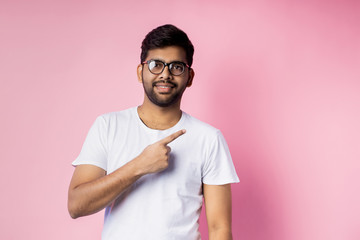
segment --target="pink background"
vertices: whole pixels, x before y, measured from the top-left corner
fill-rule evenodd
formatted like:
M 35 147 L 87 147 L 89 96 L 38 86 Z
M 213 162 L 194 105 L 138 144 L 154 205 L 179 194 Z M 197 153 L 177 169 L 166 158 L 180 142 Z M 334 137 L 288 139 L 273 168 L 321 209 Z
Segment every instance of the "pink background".
M 67 212 L 67 189 L 73 170 L 71 163 L 78 155 L 87 132 L 97 115 L 138 105 L 142 102 L 142 87 L 136 80 L 136 67 L 139 62 L 140 44 L 146 33 L 158 25 L 172 23 L 186 31 L 195 46 L 194 68 L 196 72 L 194 84 L 185 94 L 182 108 L 187 112 L 221 129 L 229 144 L 241 183 L 233 186 L 233 239 L 260 240 L 351 240 L 360 239 L 360 58 L 360 1 L 343 0 L 287 1 L 257 0 L 253 1 L 189 1 L 79 1 L 2 1 L 0 5 L 0 91 L 1 121 L 0 128 L 1 190 L 0 239 L 100 239 L 103 213 L 72 221 Z M 203 239 L 207 239 L 206 226 L 202 222 Z

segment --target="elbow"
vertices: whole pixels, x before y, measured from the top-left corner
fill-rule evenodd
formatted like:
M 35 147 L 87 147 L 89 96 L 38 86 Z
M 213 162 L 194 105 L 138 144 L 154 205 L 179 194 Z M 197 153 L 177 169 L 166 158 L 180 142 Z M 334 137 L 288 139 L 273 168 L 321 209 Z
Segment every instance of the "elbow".
M 70 197 L 69 195 L 67 207 L 68 207 L 68 212 L 71 217 L 71 218 L 75 219 L 79 217 L 83 216 L 81 212 L 81 208 L 79 206 L 79 202 L 74 199 L 74 197 Z
M 220 226 L 216 225 L 208 226 L 209 240 L 216 239 L 223 239 L 232 240 L 232 231 L 230 226 L 226 225 Z
M 68 196 L 68 200 L 67 204 L 68 212 L 72 219 L 76 219 L 84 215 L 82 212 L 82 209 L 79 196 L 78 196 L 74 190 L 75 189 L 69 189 Z
M 72 219 L 76 219 L 81 216 L 75 212 L 73 212 L 69 210 L 69 213 Z
M 80 201 L 69 198 L 68 203 L 68 209 L 69 215 L 70 215 L 72 219 L 76 219 L 80 217 L 85 216 L 92 214 L 93 213 L 88 211 L 90 210 L 87 208 L 86 209 L 86 205 L 83 205 Z
M 70 212 L 69 213 L 72 219 L 77 219 L 79 216 L 77 214 Z
M 79 213 L 73 205 L 75 204 L 72 204 L 69 200 L 68 205 L 68 209 L 69 215 L 70 215 L 72 219 L 75 219 L 81 216 L 80 215 Z
M 80 194 L 76 191 L 69 191 L 67 208 L 68 208 L 69 215 L 74 219 L 84 216 L 86 216 L 94 213 L 97 212 L 97 211 L 92 203 L 91 198 L 90 200 L 85 198 Z

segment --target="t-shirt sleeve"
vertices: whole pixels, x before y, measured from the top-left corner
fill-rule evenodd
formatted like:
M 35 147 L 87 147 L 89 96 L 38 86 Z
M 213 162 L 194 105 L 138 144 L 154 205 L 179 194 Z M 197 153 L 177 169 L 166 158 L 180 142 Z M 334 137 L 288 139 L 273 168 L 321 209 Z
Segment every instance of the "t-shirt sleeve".
M 210 145 L 208 157 L 203 167 L 203 173 L 202 180 L 204 184 L 213 185 L 220 185 L 239 182 L 239 179 L 236 172 L 230 153 L 228 146 L 221 132 L 218 129 L 216 133 L 216 138 L 212 141 Z
M 85 164 L 89 164 L 97 166 L 107 171 L 107 135 L 106 137 L 107 129 L 107 125 L 105 120 L 103 116 L 99 116 L 95 121 L 88 133 L 79 155 L 72 164 L 74 166 Z

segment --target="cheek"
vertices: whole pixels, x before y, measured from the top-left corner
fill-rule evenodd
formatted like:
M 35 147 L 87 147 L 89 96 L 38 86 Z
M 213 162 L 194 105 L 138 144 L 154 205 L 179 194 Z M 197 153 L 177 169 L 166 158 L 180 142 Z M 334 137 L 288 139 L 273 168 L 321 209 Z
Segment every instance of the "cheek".
M 153 83 L 155 80 L 153 76 L 145 73 L 144 71 L 142 78 L 142 81 L 141 81 L 144 86 L 148 88 L 151 88 Z

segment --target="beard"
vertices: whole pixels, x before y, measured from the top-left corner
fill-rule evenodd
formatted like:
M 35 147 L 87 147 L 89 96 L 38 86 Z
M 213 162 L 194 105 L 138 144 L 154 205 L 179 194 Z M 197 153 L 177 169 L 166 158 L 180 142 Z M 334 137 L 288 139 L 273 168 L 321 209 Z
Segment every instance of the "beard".
M 185 90 L 187 85 L 185 84 L 181 89 L 177 89 L 178 85 L 170 81 L 165 80 L 161 80 L 155 82 L 151 84 L 145 85 L 144 81 L 143 80 L 143 85 L 144 91 L 149 100 L 154 104 L 160 107 L 168 107 L 175 104 L 179 101 L 180 101 L 183 94 Z M 157 93 L 154 91 L 155 85 L 158 83 L 165 83 L 173 85 L 173 91 L 170 93 Z M 166 98 L 162 98 L 161 95 L 166 96 L 164 95 L 168 96 Z

